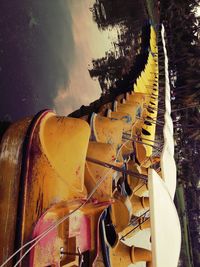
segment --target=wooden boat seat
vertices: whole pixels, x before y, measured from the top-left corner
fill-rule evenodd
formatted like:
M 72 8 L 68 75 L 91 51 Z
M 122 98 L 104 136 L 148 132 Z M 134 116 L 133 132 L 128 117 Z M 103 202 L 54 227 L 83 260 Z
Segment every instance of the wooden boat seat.
M 115 103 L 115 107 L 114 111 L 120 112 L 124 112 L 129 114 L 131 116 L 133 123 L 136 121 L 136 117 L 141 113 L 141 105 L 139 104 L 134 105 L 132 104 L 125 104 L 127 103 L 123 104 Z
M 131 216 L 130 211 L 125 202 L 125 200 L 115 198 L 115 201 L 111 206 L 110 216 L 113 224 L 115 228 L 116 233 L 119 233 L 124 230 L 127 226 L 130 220 Z M 120 217 L 119 215 L 120 213 Z
M 134 144 L 135 148 L 136 157 L 140 165 L 147 157 L 147 150 L 145 145 L 144 144 L 135 142 Z
M 105 117 L 98 115 L 94 113 L 91 119 L 91 123 L 90 123 L 92 131 L 92 140 L 95 141 L 103 143 L 110 144 L 114 146 L 116 150 L 119 149 L 120 146 L 122 142 L 123 127 L 124 123 L 120 120 L 115 120 Z
M 149 252 L 149 250 L 137 247 L 132 247 L 131 252 L 131 257 L 132 263 L 134 263 L 138 262 L 143 261 L 147 262 L 147 266 L 150 266 L 149 262 L 150 264 L 152 261 L 152 254 L 150 250 Z
M 32 231 L 32 227 L 38 220 L 43 213 L 52 205 L 58 202 L 80 198 L 84 198 L 88 195 L 84 185 L 84 175 L 85 161 L 88 145 L 90 133 L 89 125 L 84 120 L 56 116 L 53 112 L 43 111 L 36 115 L 30 125 L 26 134 L 26 141 L 23 148 L 24 155 L 22 160 L 21 181 L 23 185 L 21 189 L 19 208 L 21 212 L 18 215 L 18 222 L 17 226 L 18 238 L 17 246 L 19 247 L 29 239 Z M 28 266 L 25 258 L 24 266 Z
M 127 175 L 127 180 L 128 184 L 131 189 L 133 195 L 140 196 L 140 197 L 145 194 L 148 190 L 148 187 L 146 182 L 145 184 L 143 180 L 133 176 Z M 139 174 L 145 174 L 147 173 L 142 173 L 141 168 L 139 165 L 134 162 L 135 161 L 130 160 L 127 164 L 127 169 Z
M 152 261 L 152 255 L 151 251 L 142 248 L 136 247 L 130 247 L 126 245 L 123 243 L 118 239 L 114 247 L 110 248 L 110 256 L 111 266 L 125 267 L 126 265 L 127 267 L 131 264 L 133 264 L 141 261 L 150 262 Z
M 133 194 L 129 197 L 128 197 L 131 203 L 132 209 L 132 215 L 138 216 L 137 215 L 142 212 L 141 211 L 145 209 L 149 209 L 149 198 L 147 197 L 139 197 Z
M 87 150 L 89 140 L 89 136 L 90 132 L 89 125 L 85 121 L 78 119 L 62 117 L 55 116 L 55 114 L 48 114 L 41 122 L 39 133 L 39 137 L 41 144 L 42 151 L 48 159 L 49 163 L 54 169 L 61 179 L 65 180 L 69 187 L 73 187 L 77 191 L 83 191 L 84 187 L 84 176 L 85 158 Z
M 112 111 L 109 109 L 107 113 L 107 117 L 112 119 L 121 120 L 123 123 L 123 132 L 129 132 L 131 130 L 132 126 L 133 123 L 132 118 L 129 114 L 124 112 L 120 112 Z
M 151 141 L 155 140 L 155 138 L 156 124 L 147 119 L 147 120 L 144 119 L 148 117 L 150 118 L 152 117 L 148 111 L 146 110 L 148 109 L 144 109 L 143 119 L 138 119 L 134 124 L 132 128 L 132 135 L 135 136 L 140 136 L 141 138 L 141 142 L 144 138 L 144 143 L 150 144 L 148 145 L 147 145 L 135 142 L 134 144 L 135 148 L 136 157 L 137 157 L 139 163 L 141 163 L 147 158 L 151 156 L 153 152 L 153 147 L 152 149 L 153 142 Z
M 88 191 L 89 192 L 91 192 L 94 187 L 99 180 L 100 179 L 105 176 L 106 177 L 105 179 L 98 188 L 92 198 L 96 198 L 100 201 L 104 201 L 109 200 L 112 196 L 112 181 L 113 175 L 115 171 L 107 168 L 103 166 L 90 162 L 86 162 L 85 175 L 85 184 Z M 98 160 L 100 159 L 103 162 L 112 164 L 118 166 L 120 166 L 124 163 L 117 162 L 115 161 L 116 157 L 116 149 L 110 144 L 95 142 L 90 141 L 89 144 L 87 153 L 87 157 Z
M 156 139 L 155 138 L 155 129 L 156 125 L 154 124 L 149 125 L 145 124 L 143 120 L 137 120 L 134 124 L 132 128 L 132 132 L 129 138 L 133 138 L 133 142 L 132 140 L 126 142 L 123 149 L 122 148 L 123 154 L 123 155 L 126 154 L 130 153 L 131 150 L 134 151 L 135 156 L 137 160 L 137 162 L 140 166 L 147 167 L 146 166 L 146 163 L 150 157 L 152 156 L 153 150 L 152 146 L 153 144 L 152 140 Z M 148 145 L 141 143 L 144 138 L 144 143 L 146 143 L 150 145 Z M 135 140 L 136 136 L 138 136 L 137 140 Z M 145 165 L 143 166 L 143 162 Z M 141 142 L 136 142 L 139 141 Z

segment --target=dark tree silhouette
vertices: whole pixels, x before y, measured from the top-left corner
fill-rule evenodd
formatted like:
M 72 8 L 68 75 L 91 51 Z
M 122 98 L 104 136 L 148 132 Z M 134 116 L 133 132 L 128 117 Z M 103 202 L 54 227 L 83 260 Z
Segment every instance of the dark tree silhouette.
M 171 76 L 175 80 L 172 86 L 175 99 L 173 102 L 173 109 L 179 109 L 181 110 L 173 113 L 174 117 L 180 117 L 175 133 L 176 137 L 176 158 L 178 166 L 178 172 L 179 182 L 183 184 L 185 189 L 185 194 L 187 202 L 187 212 L 189 220 L 189 229 L 191 238 L 194 266 L 200 266 L 200 258 L 199 254 L 200 248 L 200 220 L 199 216 L 200 180 L 200 79 L 200 41 L 199 26 L 200 20 L 195 11 L 199 4 L 199 0 L 174 0 L 164 1 L 161 1 L 161 20 L 164 24 L 166 30 L 167 44 L 169 59 L 169 65 Z M 181 266 L 185 266 L 183 260 Z M 192 107 L 183 110 L 186 107 Z

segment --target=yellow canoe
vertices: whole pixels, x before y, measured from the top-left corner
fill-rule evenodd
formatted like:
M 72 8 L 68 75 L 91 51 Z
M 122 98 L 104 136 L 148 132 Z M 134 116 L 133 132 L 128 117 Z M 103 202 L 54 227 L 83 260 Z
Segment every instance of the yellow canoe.
M 20 166 L 19 160 L 21 159 L 22 165 L 20 176 L 22 186 L 20 193 L 20 197 L 17 230 L 17 247 L 19 247 L 31 239 L 34 224 L 39 220 L 42 215 L 50 206 L 63 201 L 67 201 L 75 199 L 84 199 L 87 195 L 87 191 L 85 190 L 84 181 L 85 159 L 89 141 L 90 131 L 89 125 L 84 120 L 56 116 L 53 112 L 45 111 L 39 113 L 32 121 L 28 129 L 23 149 L 23 155 L 19 155 L 17 164 Z M 23 266 L 28 266 L 28 259 L 24 259 Z M 22 128 L 27 124 L 24 120 Z M 20 127 L 19 124 L 15 126 Z

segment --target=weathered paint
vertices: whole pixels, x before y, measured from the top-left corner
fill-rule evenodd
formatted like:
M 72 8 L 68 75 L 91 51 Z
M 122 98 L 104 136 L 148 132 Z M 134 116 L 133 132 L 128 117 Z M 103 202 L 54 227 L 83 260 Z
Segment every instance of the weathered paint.
M 22 171 L 22 180 L 24 188 L 21 198 L 21 209 L 20 222 L 18 225 L 18 246 L 23 244 L 31 238 L 32 230 L 34 225 L 47 208 L 58 202 L 78 198 L 84 198 L 87 193 L 84 186 L 84 176 L 85 160 L 90 132 L 89 126 L 84 120 L 61 117 L 61 118 L 55 116 L 55 114 L 47 111 L 39 116 L 35 122 L 30 132 L 27 145 L 26 156 L 23 163 L 24 167 Z M 26 259 L 21 266 L 27 266 Z
M 12 253 L 14 248 L 15 233 L 17 217 L 17 213 L 19 193 L 20 176 L 23 145 L 24 140 L 26 136 L 26 132 L 32 118 L 27 118 L 23 120 L 18 122 L 11 125 L 5 133 L 1 141 L 0 148 L 0 190 L 1 194 L 0 201 L 0 223 L 1 227 L 0 236 L 1 243 L 0 248 L 0 264 L 4 262 Z M 12 266 L 12 261 L 7 264 L 7 266 Z

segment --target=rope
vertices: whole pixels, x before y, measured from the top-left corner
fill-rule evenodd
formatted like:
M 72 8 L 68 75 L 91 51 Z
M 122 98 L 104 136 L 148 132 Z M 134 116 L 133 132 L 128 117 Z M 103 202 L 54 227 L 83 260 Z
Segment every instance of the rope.
M 85 206 L 92 196 L 96 191 L 101 184 L 107 177 L 110 171 L 112 170 L 110 170 L 100 179 L 99 180 L 96 185 L 87 198 L 83 203 L 71 212 L 63 217 L 58 222 L 54 224 L 45 231 L 38 236 L 32 240 L 28 242 L 21 247 L 6 260 L 0 267 L 2 267 L 6 265 L 15 255 L 30 244 L 34 242 L 35 242 L 24 254 L 17 262 L 14 266 L 14 267 L 18 266 L 18 265 L 24 258 L 39 242 L 41 240 L 50 232 L 53 230 L 67 219 L 77 211 L 81 208 Z
M 143 224 L 150 218 L 148 216 L 144 221 L 138 224 L 137 226 L 130 230 L 130 231 L 120 238 L 120 240 L 122 240 L 131 233 Z M 150 211 L 148 209 L 146 212 L 139 217 L 138 217 L 136 221 L 135 219 L 135 222 L 141 218 L 142 218 L 143 215 L 145 219 L 145 215 Z
M 90 199 L 96 191 L 101 184 L 107 177 L 112 170 L 113 169 L 109 169 L 107 173 L 100 179 L 98 181 L 96 185 L 89 195 L 88 196 L 84 203 L 83 203 L 71 212 L 62 218 L 56 223 L 51 226 L 46 230 L 38 236 L 31 240 L 26 243 L 22 246 L 9 257 L 0 267 L 4 267 L 10 260 L 22 250 L 31 244 L 34 243 L 22 256 L 16 263 L 14 266 L 14 267 L 18 267 L 17 266 L 25 257 L 39 242 L 41 240 L 50 232 L 66 220 L 77 211 L 85 206 Z M 122 148 L 125 143 L 120 147 L 120 148 L 117 153 L 115 161 L 116 161 Z

